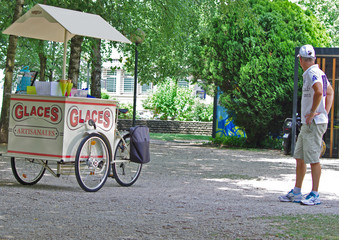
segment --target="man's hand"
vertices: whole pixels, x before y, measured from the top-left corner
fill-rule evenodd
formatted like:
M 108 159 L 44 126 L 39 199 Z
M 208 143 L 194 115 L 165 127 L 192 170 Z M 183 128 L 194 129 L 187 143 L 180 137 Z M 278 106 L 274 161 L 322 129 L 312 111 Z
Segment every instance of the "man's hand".
M 311 124 L 315 116 L 319 115 L 320 113 L 315 112 L 311 112 L 305 116 L 306 120 L 306 124 L 309 125 Z

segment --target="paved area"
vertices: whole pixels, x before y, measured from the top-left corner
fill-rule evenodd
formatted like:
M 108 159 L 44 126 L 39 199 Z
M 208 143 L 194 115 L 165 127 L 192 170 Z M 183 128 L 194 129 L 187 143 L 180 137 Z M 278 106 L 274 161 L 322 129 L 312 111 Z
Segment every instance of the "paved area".
M 105 185 L 98 193 L 85 193 L 78 185 L 74 176 L 63 176 L 59 178 L 46 174 L 39 183 L 33 186 L 23 186 L 17 183 L 12 174 L 8 158 L 2 157 L 0 161 L 0 239 L 205 239 L 273 239 L 280 228 L 271 224 L 267 217 L 310 213 L 321 214 L 339 214 L 339 189 L 336 182 L 339 178 L 339 159 L 322 159 L 323 171 L 320 188 L 323 204 L 315 207 L 308 207 L 290 203 L 279 203 L 278 196 L 290 190 L 293 186 L 295 161 L 291 157 L 285 156 L 279 151 L 259 151 L 220 149 L 187 142 L 173 142 L 151 141 L 151 162 L 143 166 L 140 178 L 132 187 L 122 188 L 112 179 L 108 179 Z M 308 169 L 303 189 L 306 194 L 311 188 L 310 169 Z

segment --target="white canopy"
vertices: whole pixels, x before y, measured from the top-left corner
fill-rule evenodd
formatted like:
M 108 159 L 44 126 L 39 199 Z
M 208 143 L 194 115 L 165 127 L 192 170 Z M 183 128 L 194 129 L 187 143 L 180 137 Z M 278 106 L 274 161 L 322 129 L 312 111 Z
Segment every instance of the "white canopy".
M 98 15 L 91 14 L 72 10 L 56 7 L 41 4 L 37 4 L 22 16 L 3 32 L 5 34 L 52 41 L 62 42 L 70 40 L 73 36 L 78 35 L 102 39 L 127 43 L 132 43 L 128 39 Z M 68 32 L 65 39 L 65 29 Z
M 63 79 L 66 79 L 65 68 L 66 70 L 66 65 L 67 41 L 76 35 L 84 36 L 120 42 L 127 43 L 132 43 L 128 39 L 98 15 L 91 14 L 72 10 L 56 7 L 41 4 L 37 4 L 5 30 L 2 32 L 5 34 L 52 41 L 60 42 L 64 42 Z

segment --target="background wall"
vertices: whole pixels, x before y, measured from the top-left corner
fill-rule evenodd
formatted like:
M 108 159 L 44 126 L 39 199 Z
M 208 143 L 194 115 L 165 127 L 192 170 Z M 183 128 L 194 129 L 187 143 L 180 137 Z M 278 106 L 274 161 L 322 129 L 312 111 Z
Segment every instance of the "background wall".
M 149 120 L 136 120 L 136 125 L 143 125 L 148 127 L 152 133 L 177 133 L 184 134 L 203 135 L 212 136 L 212 122 L 192 122 L 194 121 L 189 122 L 173 121 L 150 120 Z M 132 120 L 118 119 L 118 130 L 124 130 L 129 129 L 132 125 Z

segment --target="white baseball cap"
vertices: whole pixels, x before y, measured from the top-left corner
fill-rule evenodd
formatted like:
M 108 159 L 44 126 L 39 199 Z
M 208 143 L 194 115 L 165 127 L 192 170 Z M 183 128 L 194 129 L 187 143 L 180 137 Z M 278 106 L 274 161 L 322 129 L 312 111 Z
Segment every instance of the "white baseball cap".
M 315 51 L 312 45 L 305 45 L 300 48 L 299 53 L 297 57 L 309 58 L 316 59 L 315 55 Z

